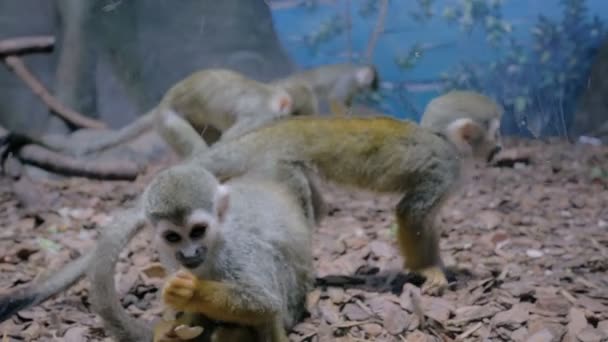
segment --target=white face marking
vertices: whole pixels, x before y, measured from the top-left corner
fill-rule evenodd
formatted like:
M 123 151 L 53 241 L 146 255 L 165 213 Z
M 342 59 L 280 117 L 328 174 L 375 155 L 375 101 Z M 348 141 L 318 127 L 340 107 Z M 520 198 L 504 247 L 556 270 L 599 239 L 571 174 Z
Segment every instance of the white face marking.
M 372 83 L 374 76 L 374 74 L 370 67 L 366 67 L 364 68 L 360 68 L 356 73 L 356 77 L 357 81 L 360 86 L 368 86 Z
M 489 126 L 489 130 L 488 135 L 489 133 L 490 140 L 494 141 L 498 141 L 499 139 L 500 121 L 497 119 L 492 119 Z

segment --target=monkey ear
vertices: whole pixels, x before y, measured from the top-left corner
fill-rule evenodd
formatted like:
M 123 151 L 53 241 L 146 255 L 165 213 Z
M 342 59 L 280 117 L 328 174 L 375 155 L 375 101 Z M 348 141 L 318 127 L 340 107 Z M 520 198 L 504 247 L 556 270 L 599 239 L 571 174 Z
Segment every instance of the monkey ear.
M 290 114 L 293 110 L 293 100 L 291 96 L 287 93 L 282 90 L 275 95 L 271 99 L 271 108 L 274 112 L 282 115 L 286 115 Z
M 476 140 L 483 131 L 483 130 L 479 125 L 472 120 L 468 118 L 462 118 L 456 120 L 449 125 L 447 129 L 447 134 L 450 139 L 460 148 L 465 150 L 470 151 L 475 138 Z
M 355 75 L 357 82 L 360 86 L 369 86 L 374 82 L 375 76 L 375 71 L 370 67 L 362 67 L 357 70 Z
M 219 185 L 217 189 L 215 194 L 214 209 L 216 215 L 220 223 L 224 221 L 229 208 L 230 196 L 229 192 L 229 187 L 225 185 Z

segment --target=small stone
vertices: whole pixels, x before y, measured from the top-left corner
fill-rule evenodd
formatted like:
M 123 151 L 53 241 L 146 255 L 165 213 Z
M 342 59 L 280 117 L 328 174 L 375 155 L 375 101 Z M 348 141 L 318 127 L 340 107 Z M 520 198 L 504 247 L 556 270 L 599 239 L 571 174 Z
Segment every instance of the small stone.
M 531 258 L 539 258 L 543 256 L 545 254 L 541 251 L 536 249 L 529 249 L 527 250 L 526 251 L 526 255 Z

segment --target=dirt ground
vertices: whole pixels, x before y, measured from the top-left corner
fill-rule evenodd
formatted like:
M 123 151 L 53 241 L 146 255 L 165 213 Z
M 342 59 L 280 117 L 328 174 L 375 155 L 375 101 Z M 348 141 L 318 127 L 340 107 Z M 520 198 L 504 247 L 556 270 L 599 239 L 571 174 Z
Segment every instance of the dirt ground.
M 402 260 L 395 245 L 392 209 L 396 198 L 359 193 L 324 185 L 325 197 L 331 208 L 330 214 L 316 230 L 314 247 L 318 285 L 308 298 L 309 317 L 298 324 L 290 336 L 292 341 L 548 341 L 608 341 L 608 148 L 537 142 L 510 141 L 517 154 L 531 156 L 530 162 L 476 170 L 470 180 L 441 213 L 442 231 L 441 250 L 453 281 L 450 290 L 439 297 L 421 295 L 418 287 L 420 280 L 401 272 Z M 93 181 L 81 179 L 38 182 L 0 178 L 0 293 L 5 293 L 31 281 L 44 272 L 52 272 L 93 246 L 99 230 L 111 215 L 111 210 L 125 203 L 132 203 L 151 176 L 152 172 L 134 183 Z M 9 341 L 108 341 L 99 319 L 90 311 L 86 281 L 82 281 L 68 291 L 37 307 L 25 310 L 0 325 L 0 333 L 5 333 Z M 152 320 L 160 311 L 158 292 L 163 274 L 150 243 L 150 234 L 144 232 L 132 242 L 118 264 L 117 287 L 123 296 L 123 303 L 133 315 Z

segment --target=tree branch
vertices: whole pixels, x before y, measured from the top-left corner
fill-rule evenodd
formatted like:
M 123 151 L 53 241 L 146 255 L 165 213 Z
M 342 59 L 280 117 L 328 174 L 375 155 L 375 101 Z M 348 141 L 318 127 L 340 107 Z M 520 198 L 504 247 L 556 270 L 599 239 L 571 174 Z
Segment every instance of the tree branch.
M 31 73 L 27 67 L 19 57 L 13 55 L 4 57 L 4 61 L 8 68 L 20 78 L 54 113 L 63 119 L 78 127 L 99 129 L 106 128 L 106 126 L 103 122 L 89 118 L 67 107 L 49 93 L 43 84 Z
M 78 176 L 95 179 L 112 180 L 134 180 L 140 172 L 139 168 L 135 163 L 128 161 L 111 162 L 105 161 L 101 162 L 95 161 L 84 161 L 52 151 L 43 147 L 34 145 L 27 145 L 17 151 L 15 157 L 24 163 L 36 166 L 55 173 L 70 176 Z M 11 133 L 1 126 L 0 126 L 0 138 Z M 4 148 L 11 148 L 9 146 Z
M 369 41 L 365 56 L 368 63 L 372 62 L 373 55 L 377 41 L 380 35 L 384 29 L 385 21 L 386 16 L 388 7 L 388 0 L 381 0 L 381 2 L 377 20 L 373 31 Z
M 52 36 L 31 36 L 29 37 L 24 37 L 4 40 L 0 40 L 0 55 L 12 55 L 32 51 L 44 51 L 51 50 L 53 47 L 56 39 Z

